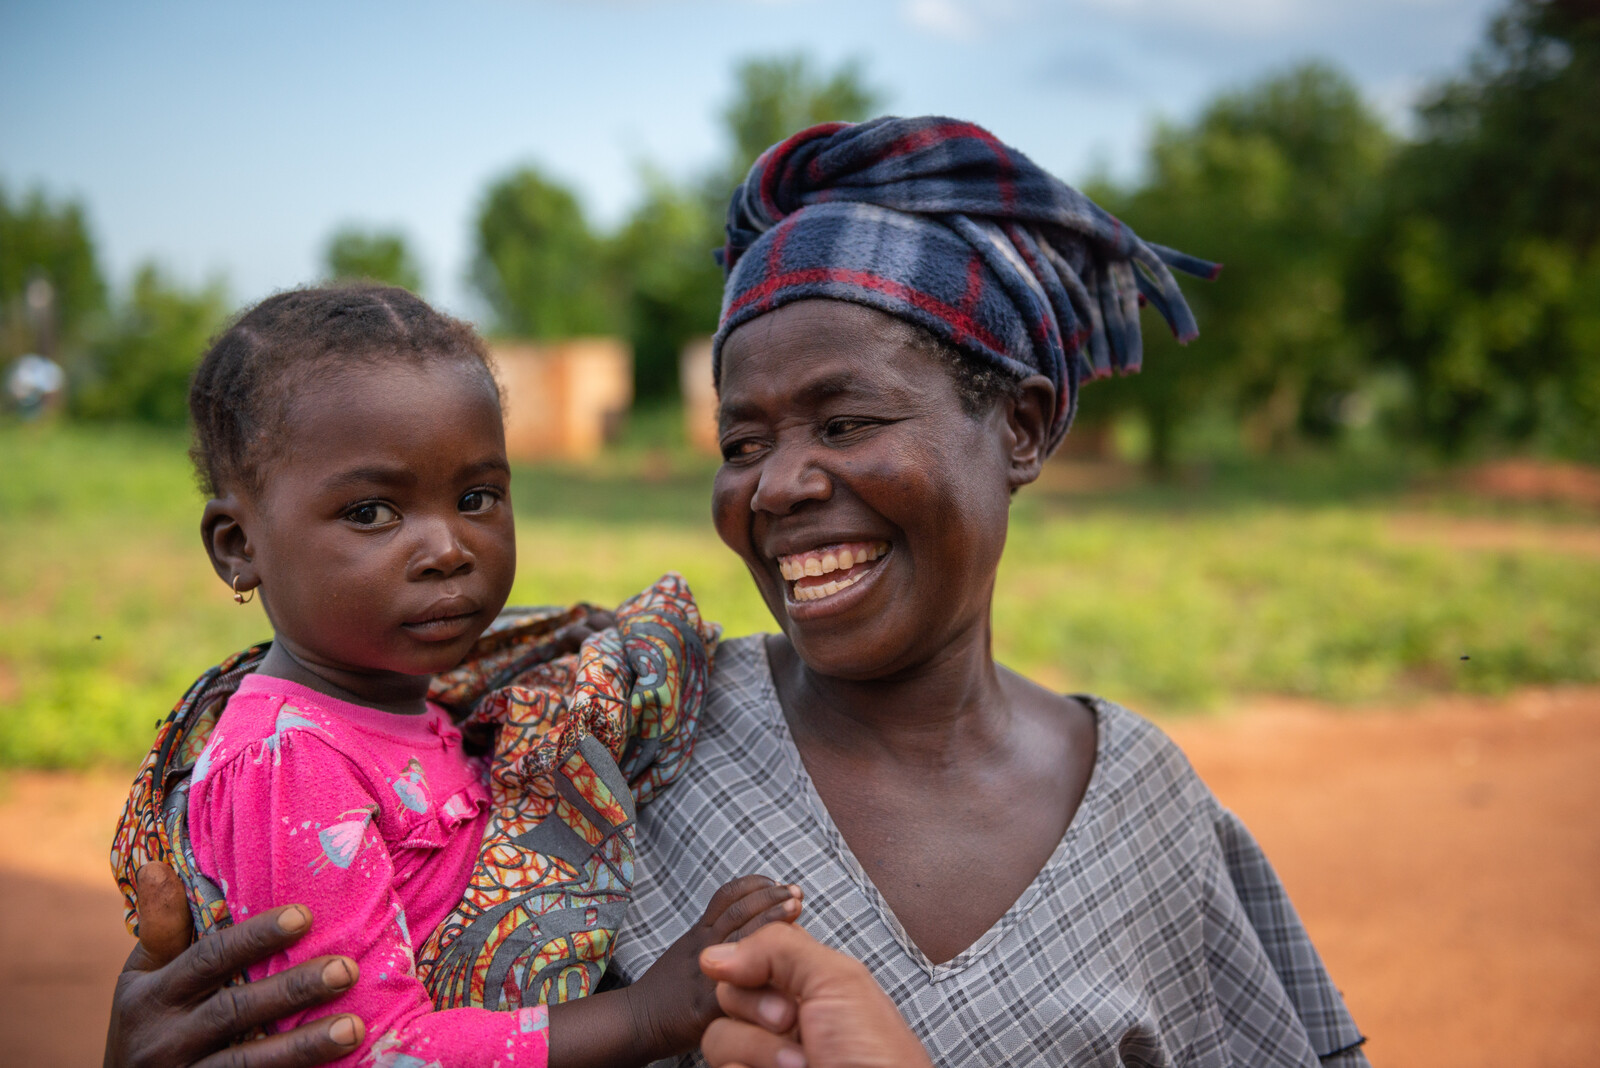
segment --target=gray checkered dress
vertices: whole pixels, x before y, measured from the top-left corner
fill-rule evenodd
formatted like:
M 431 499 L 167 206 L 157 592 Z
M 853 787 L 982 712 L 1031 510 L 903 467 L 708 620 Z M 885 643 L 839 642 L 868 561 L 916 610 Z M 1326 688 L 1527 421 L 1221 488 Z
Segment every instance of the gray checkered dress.
M 739 875 L 756 871 L 806 888 L 805 925 L 814 935 L 865 962 L 941 1066 L 1267 1066 L 1366 1066 L 1359 1034 L 1275 874 L 1248 830 L 1212 796 L 1177 748 L 1153 725 L 1110 701 L 1087 699 L 1097 718 L 1097 754 L 1088 790 L 1064 838 L 1033 883 L 998 923 L 967 950 L 945 964 L 932 964 L 908 937 L 836 829 L 802 765 L 777 700 L 762 639 L 727 641 L 718 652 L 700 735 L 688 773 L 639 813 L 639 893 L 612 963 L 625 981 L 636 977 L 699 916 L 716 887 Z

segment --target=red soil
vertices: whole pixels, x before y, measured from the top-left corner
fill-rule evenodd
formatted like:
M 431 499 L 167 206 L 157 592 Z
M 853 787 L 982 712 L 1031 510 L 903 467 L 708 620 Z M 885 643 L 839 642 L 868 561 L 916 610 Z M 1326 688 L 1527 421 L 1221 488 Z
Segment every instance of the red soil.
M 1550 1068 L 1595 1064 L 1600 1055 L 1600 790 L 1600 688 L 1527 692 L 1506 700 L 1434 699 L 1403 709 L 1336 711 L 1306 704 L 1266 701 L 1225 718 L 1178 721 L 1168 727 L 1221 798 L 1243 816 L 1273 859 L 1363 1030 L 1377 1068 L 1527 1064 Z M 120 901 L 105 870 L 104 851 L 126 785 L 116 778 L 25 773 L 0 782 L 0 1047 L 6 1062 L 42 1068 L 98 1065 L 112 982 L 131 944 L 120 923 Z

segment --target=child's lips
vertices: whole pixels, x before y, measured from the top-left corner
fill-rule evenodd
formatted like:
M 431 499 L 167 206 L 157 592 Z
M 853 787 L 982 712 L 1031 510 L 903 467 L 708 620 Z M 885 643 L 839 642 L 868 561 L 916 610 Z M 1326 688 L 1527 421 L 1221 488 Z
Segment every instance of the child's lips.
M 453 598 L 435 605 L 422 615 L 401 625 L 409 632 L 426 641 L 448 641 L 457 638 L 476 626 L 479 609 L 475 603 L 463 598 Z

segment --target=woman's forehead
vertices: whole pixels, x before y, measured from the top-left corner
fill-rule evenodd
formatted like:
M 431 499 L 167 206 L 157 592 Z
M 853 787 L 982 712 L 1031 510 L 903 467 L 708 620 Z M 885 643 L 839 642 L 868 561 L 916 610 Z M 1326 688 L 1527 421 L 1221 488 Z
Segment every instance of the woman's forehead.
M 736 406 L 744 398 L 782 396 L 795 404 L 848 393 L 869 397 L 899 393 L 922 393 L 929 372 L 946 378 L 938 361 L 917 344 L 914 327 L 875 309 L 842 301 L 812 300 L 786 305 L 742 325 L 724 343 L 719 385 L 724 408 Z

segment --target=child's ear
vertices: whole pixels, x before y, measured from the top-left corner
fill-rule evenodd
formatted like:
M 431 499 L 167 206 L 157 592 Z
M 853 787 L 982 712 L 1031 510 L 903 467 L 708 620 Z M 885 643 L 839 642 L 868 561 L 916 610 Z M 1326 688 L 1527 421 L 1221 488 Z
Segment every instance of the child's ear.
M 231 494 L 207 501 L 202 515 L 201 534 L 208 555 L 218 576 L 238 593 L 256 588 L 261 583 L 253 561 L 254 551 L 245 525 L 248 515 L 248 506 L 236 495 Z

